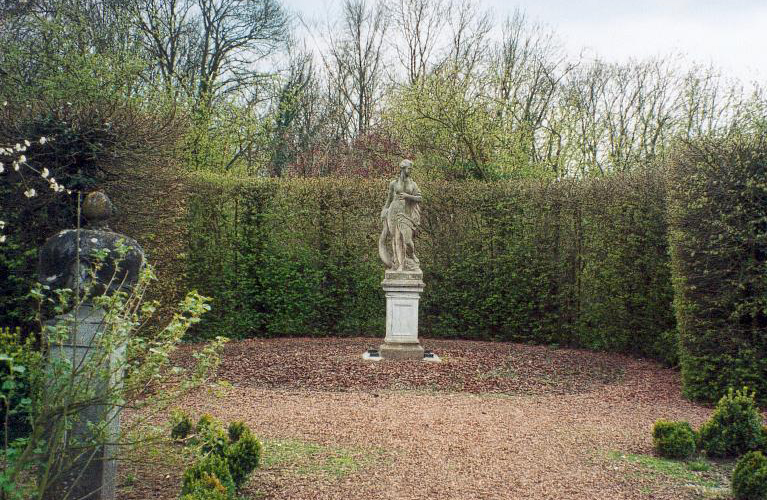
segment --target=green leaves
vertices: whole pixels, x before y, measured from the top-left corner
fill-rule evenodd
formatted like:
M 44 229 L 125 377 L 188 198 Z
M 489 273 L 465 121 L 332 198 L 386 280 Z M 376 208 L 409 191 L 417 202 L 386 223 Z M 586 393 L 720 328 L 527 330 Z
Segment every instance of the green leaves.
M 669 182 L 671 202 L 669 208 L 670 235 L 676 315 L 680 326 L 681 366 L 685 395 L 699 401 L 714 402 L 725 393 L 728 387 L 747 385 L 756 389 L 762 404 L 767 403 L 767 364 L 763 361 L 767 352 L 767 338 L 764 334 L 767 323 L 767 225 L 763 222 L 767 216 L 767 200 L 762 190 L 754 188 L 767 182 L 767 144 L 763 137 L 734 136 L 727 139 L 704 139 L 681 146 L 672 159 Z

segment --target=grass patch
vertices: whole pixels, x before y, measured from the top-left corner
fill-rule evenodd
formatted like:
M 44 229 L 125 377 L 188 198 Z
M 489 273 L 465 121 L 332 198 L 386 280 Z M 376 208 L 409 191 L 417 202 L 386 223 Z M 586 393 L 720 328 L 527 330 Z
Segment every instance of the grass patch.
M 700 494 L 702 498 L 712 499 L 717 498 L 729 498 L 729 480 L 734 464 L 730 461 L 713 461 L 705 459 L 696 459 L 685 461 L 673 460 L 649 455 L 624 453 L 612 451 L 607 454 L 608 459 L 612 461 L 627 464 L 637 472 L 640 476 L 673 486 L 688 489 L 693 489 Z M 646 489 L 646 484 L 641 488 Z
M 355 472 L 376 461 L 380 458 L 380 452 L 372 452 L 363 450 L 338 447 L 325 446 L 315 443 L 292 439 L 283 440 L 264 440 L 264 451 L 262 469 L 281 469 L 288 470 L 300 476 L 325 476 L 340 478 Z

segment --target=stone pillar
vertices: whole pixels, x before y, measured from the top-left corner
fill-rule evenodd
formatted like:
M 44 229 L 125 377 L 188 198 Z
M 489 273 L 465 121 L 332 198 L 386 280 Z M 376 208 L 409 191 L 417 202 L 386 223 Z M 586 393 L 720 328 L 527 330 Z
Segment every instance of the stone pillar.
M 79 411 L 76 422 L 63 438 L 63 449 L 68 450 L 85 445 L 86 452 L 66 451 L 70 456 L 60 462 L 60 466 L 56 467 L 57 478 L 51 485 L 44 498 L 50 500 L 65 498 L 101 500 L 114 500 L 116 496 L 116 443 L 119 438 L 119 408 L 109 405 L 91 405 Z M 81 390 L 93 391 L 96 400 L 109 400 L 104 395 L 114 391 L 115 385 L 121 384 L 124 346 L 106 355 L 97 344 L 104 329 L 104 311 L 89 304 L 83 304 L 77 310 L 46 322 L 46 326 L 66 325 L 68 336 L 62 343 L 49 342 L 49 354 L 51 364 L 65 358 L 77 369 L 87 363 L 99 368 L 85 370 L 81 377 L 75 377 L 74 384 Z M 105 426 L 105 434 L 93 437 L 93 426 Z M 102 373 L 94 379 L 93 374 L 97 371 Z M 95 439 L 100 444 L 88 445 Z
M 76 290 L 78 307 L 47 322 L 47 330 L 61 325 L 63 338 L 48 338 L 50 370 L 55 370 L 63 359 L 72 363 L 71 372 L 66 374 L 66 383 L 74 385 L 69 401 L 77 416 L 71 423 L 62 421 L 50 422 L 52 431 L 48 438 L 60 440 L 51 446 L 52 474 L 44 496 L 45 500 L 73 499 L 114 500 L 116 495 L 116 447 L 119 440 L 119 408 L 114 401 L 120 393 L 125 345 L 103 345 L 105 311 L 94 305 L 94 297 L 117 292 L 130 292 L 137 282 L 144 263 L 144 253 L 136 241 L 128 237 L 111 231 L 107 225 L 109 217 L 114 214 L 114 208 L 105 193 L 93 192 L 86 197 L 82 206 L 82 213 L 87 221 L 86 227 L 79 230 L 64 230 L 48 239 L 41 249 L 37 277 L 52 290 L 63 289 Z M 50 400 L 55 400 L 56 394 L 51 394 Z
M 409 359 L 424 360 L 424 350 L 420 343 L 418 336 L 418 313 L 420 296 L 425 287 L 421 271 L 397 271 L 387 270 L 382 286 L 386 294 L 386 334 L 384 342 L 379 348 L 380 358 L 398 360 Z

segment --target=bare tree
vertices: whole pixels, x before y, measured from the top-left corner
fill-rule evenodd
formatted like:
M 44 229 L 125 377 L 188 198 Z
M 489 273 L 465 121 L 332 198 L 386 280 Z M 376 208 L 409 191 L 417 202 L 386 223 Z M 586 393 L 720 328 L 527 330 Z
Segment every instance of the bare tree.
M 325 62 L 331 84 L 336 88 L 348 116 L 348 123 L 351 128 L 350 133 L 354 136 L 364 135 L 371 126 L 377 105 L 381 97 L 384 63 L 384 38 L 388 27 L 387 10 L 382 0 L 370 5 L 366 0 L 345 0 L 342 7 L 342 20 L 337 33 L 328 33 L 329 57 L 325 58 Z
M 439 65 L 443 67 L 450 64 L 453 68 L 460 68 L 462 73 L 467 74 L 476 71 L 487 54 L 488 48 L 489 34 L 493 27 L 491 12 L 482 9 L 476 0 L 461 0 L 449 2 L 447 10 L 448 26 L 450 33 L 450 41 L 446 56 L 442 60 Z
M 557 105 L 556 96 L 561 90 L 561 82 L 576 65 L 568 62 L 560 44 L 551 30 L 540 24 L 530 23 L 521 11 L 517 10 L 502 26 L 502 37 L 491 58 L 493 86 L 492 93 L 499 106 L 498 114 L 505 132 L 506 147 L 518 150 L 533 163 L 546 162 L 556 169 L 557 160 L 554 156 L 554 147 L 549 136 L 554 132 L 550 116 L 553 106 Z
M 209 105 L 216 97 L 249 87 L 261 77 L 255 64 L 273 53 L 286 39 L 288 31 L 288 18 L 277 0 L 133 0 L 139 29 L 143 32 L 146 50 L 152 57 L 168 88 L 181 88 L 198 102 Z
M 426 75 L 433 63 L 431 59 L 436 47 L 440 33 L 447 23 L 449 4 L 441 0 L 394 0 L 391 5 L 392 20 L 394 25 L 396 42 L 392 44 L 400 63 L 405 71 L 407 83 L 413 85 Z

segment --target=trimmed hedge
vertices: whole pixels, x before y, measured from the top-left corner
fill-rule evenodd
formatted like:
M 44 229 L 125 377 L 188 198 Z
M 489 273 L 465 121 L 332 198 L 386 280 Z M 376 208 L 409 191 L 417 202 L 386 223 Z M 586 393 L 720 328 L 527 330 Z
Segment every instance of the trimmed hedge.
M 423 224 L 416 245 L 427 287 L 421 301 L 420 332 L 430 337 L 553 343 L 632 353 L 675 363 L 676 343 L 667 242 L 665 182 L 659 173 L 643 172 L 601 179 L 517 183 L 423 182 Z M 377 256 L 377 239 L 380 232 L 379 215 L 387 189 L 384 180 L 344 179 L 251 179 L 243 181 L 205 175 L 195 178 L 190 185 L 188 275 L 189 285 L 214 298 L 214 307 L 196 331 L 197 338 L 222 334 L 233 337 L 300 335 L 380 335 L 384 330 L 383 266 Z
M 696 401 L 715 402 L 726 393 L 728 387 L 748 386 L 759 394 L 759 404 L 767 404 L 767 265 L 767 144 L 764 138 L 742 138 L 697 141 L 679 148 L 671 162 L 670 183 L 670 235 L 676 315 L 681 339 L 681 366 L 684 395 Z

